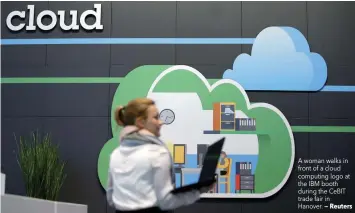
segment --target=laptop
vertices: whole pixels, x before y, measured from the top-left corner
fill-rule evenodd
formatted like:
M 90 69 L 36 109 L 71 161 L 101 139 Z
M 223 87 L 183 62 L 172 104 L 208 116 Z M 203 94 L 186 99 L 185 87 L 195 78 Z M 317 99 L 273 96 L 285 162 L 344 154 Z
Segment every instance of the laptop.
M 203 161 L 203 166 L 201 170 L 199 179 L 197 183 L 189 184 L 172 190 L 172 193 L 175 194 L 181 193 L 193 190 L 199 190 L 204 187 L 209 186 L 210 186 L 216 181 L 215 178 L 215 174 L 220 156 L 220 155 L 222 151 L 225 140 L 225 136 L 209 146 Z

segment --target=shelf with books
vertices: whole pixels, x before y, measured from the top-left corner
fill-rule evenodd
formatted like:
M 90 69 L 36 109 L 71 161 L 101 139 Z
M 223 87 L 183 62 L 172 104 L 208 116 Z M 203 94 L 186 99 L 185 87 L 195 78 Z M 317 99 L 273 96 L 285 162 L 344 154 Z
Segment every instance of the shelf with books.
M 248 135 L 246 134 L 255 135 L 268 135 L 268 133 L 259 131 L 254 130 L 256 131 L 223 131 L 209 130 L 205 130 L 204 129 L 203 134 L 241 134 Z

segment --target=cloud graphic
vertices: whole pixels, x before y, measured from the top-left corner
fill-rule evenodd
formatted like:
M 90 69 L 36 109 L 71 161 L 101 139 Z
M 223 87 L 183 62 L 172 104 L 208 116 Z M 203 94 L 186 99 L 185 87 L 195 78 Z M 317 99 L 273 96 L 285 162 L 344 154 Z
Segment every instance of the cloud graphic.
M 271 196 L 276 193 L 284 186 L 290 175 L 293 165 L 295 153 L 294 140 L 291 128 L 285 116 L 275 107 L 266 103 L 250 103 L 247 94 L 239 83 L 229 79 L 223 79 L 216 82 L 211 85 L 205 77 L 194 68 L 187 66 L 175 66 L 152 65 L 139 67 L 129 73 L 117 89 L 112 104 L 112 113 L 118 105 L 126 104 L 128 101 L 137 97 L 151 96 L 153 94 L 165 93 L 196 94 L 203 110 L 213 110 L 213 103 L 220 102 L 230 102 L 237 103 L 238 109 L 244 113 L 247 117 L 256 118 L 258 125 L 258 160 L 255 172 L 255 179 L 256 189 L 254 193 L 250 194 L 241 193 L 223 194 L 207 194 L 203 197 L 225 198 L 223 197 L 246 198 L 263 198 Z M 98 175 L 102 186 L 106 188 L 107 173 L 109 157 L 110 153 L 118 146 L 117 131 L 116 127 L 112 121 L 113 138 L 107 141 L 100 153 L 98 161 Z M 178 102 L 183 100 L 181 98 L 171 102 Z M 183 119 L 194 120 L 190 116 Z M 158 105 L 162 102 L 158 100 Z M 269 173 L 273 174 L 272 178 Z
M 226 70 L 223 75 L 223 79 L 231 79 L 238 82 L 245 90 L 272 90 L 309 91 L 316 91 L 321 89 L 325 84 L 327 77 L 327 66 L 325 61 L 322 56 L 317 53 L 310 52 L 310 48 L 306 39 L 297 29 L 290 27 L 269 27 L 260 32 L 256 38 L 252 48 L 251 55 L 243 53 L 236 58 L 233 64 L 233 69 Z

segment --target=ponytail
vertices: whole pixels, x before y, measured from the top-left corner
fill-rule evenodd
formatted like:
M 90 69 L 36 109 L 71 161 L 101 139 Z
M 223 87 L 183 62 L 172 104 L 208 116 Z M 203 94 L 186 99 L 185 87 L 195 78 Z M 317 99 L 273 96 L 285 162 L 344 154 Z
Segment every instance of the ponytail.
M 119 106 L 121 107 L 118 107 L 115 111 L 115 119 L 116 123 L 120 126 L 125 126 L 124 115 L 124 113 L 125 107 Z

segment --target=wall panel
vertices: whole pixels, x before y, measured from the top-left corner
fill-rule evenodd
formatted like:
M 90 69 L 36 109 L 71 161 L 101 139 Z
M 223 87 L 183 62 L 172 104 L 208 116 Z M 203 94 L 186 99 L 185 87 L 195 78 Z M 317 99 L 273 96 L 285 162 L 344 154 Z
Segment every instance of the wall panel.
M 269 26 L 291 26 L 299 30 L 307 39 L 312 52 L 317 52 L 325 58 L 328 68 L 327 85 L 354 85 L 355 81 L 354 66 L 352 62 L 354 45 L 352 41 L 355 35 L 354 15 L 355 3 L 321 2 L 160 2 L 16 2 L 1 2 L 2 39 L 11 38 L 210 38 L 254 38 L 264 29 Z M 67 169 L 69 176 L 64 185 L 60 199 L 64 201 L 88 204 L 89 213 L 113 213 L 112 208 L 107 206 L 105 194 L 97 178 L 97 157 L 104 143 L 112 137 L 110 119 L 113 96 L 120 82 L 103 84 L 2 84 L 2 127 L 2 164 L 7 174 L 7 193 L 24 194 L 23 181 L 13 152 L 16 148 L 13 138 L 13 133 L 24 135 L 37 128 L 52 132 L 53 140 L 60 143 L 63 158 L 70 160 Z M 71 45 L 1 46 L 1 77 L 123 77 L 136 67 L 148 64 L 189 65 L 197 69 L 208 79 L 221 78 L 225 69 L 231 69 L 235 58 L 242 53 L 251 53 L 252 44 L 212 45 L 153 44 L 145 45 L 119 44 Z M 250 102 L 266 102 L 279 108 L 292 126 L 355 126 L 355 105 L 353 93 L 331 92 L 264 92 L 247 91 Z M 93 3 L 102 3 L 102 22 L 105 28 L 101 31 L 89 32 L 82 29 L 76 32 L 63 32 L 58 26 L 50 32 L 35 31 L 11 33 L 5 25 L 6 15 L 13 10 L 25 10 L 30 3 L 36 6 L 35 15 L 46 9 L 54 10 L 78 10 L 79 14 L 88 9 L 93 9 Z M 277 195 L 261 200 L 229 199 L 204 199 L 191 206 L 180 208 L 175 212 L 194 213 L 198 211 L 209 213 L 218 212 L 258 212 L 273 213 L 278 210 L 285 212 L 297 212 L 297 173 L 294 169 L 285 187 Z M 298 132 L 294 134 L 296 149 L 296 157 L 309 157 L 316 158 L 336 156 L 348 158 L 350 163 L 343 169 L 353 175 L 354 170 L 351 166 L 354 160 L 352 156 L 354 133 L 309 133 Z M 348 187 L 345 200 L 333 199 L 338 203 L 351 203 L 354 193 L 352 181 L 343 184 Z M 50 18 L 43 18 L 45 25 L 50 22 Z M 87 19 L 88 23 L 93 23 L 93 17 Z M 12 23 L 17 24 L 21 21 L 17 19 Z M 28 24 L 28 16 L 23 22 Z M 70 16 L 66 14 L 66 23 Z

